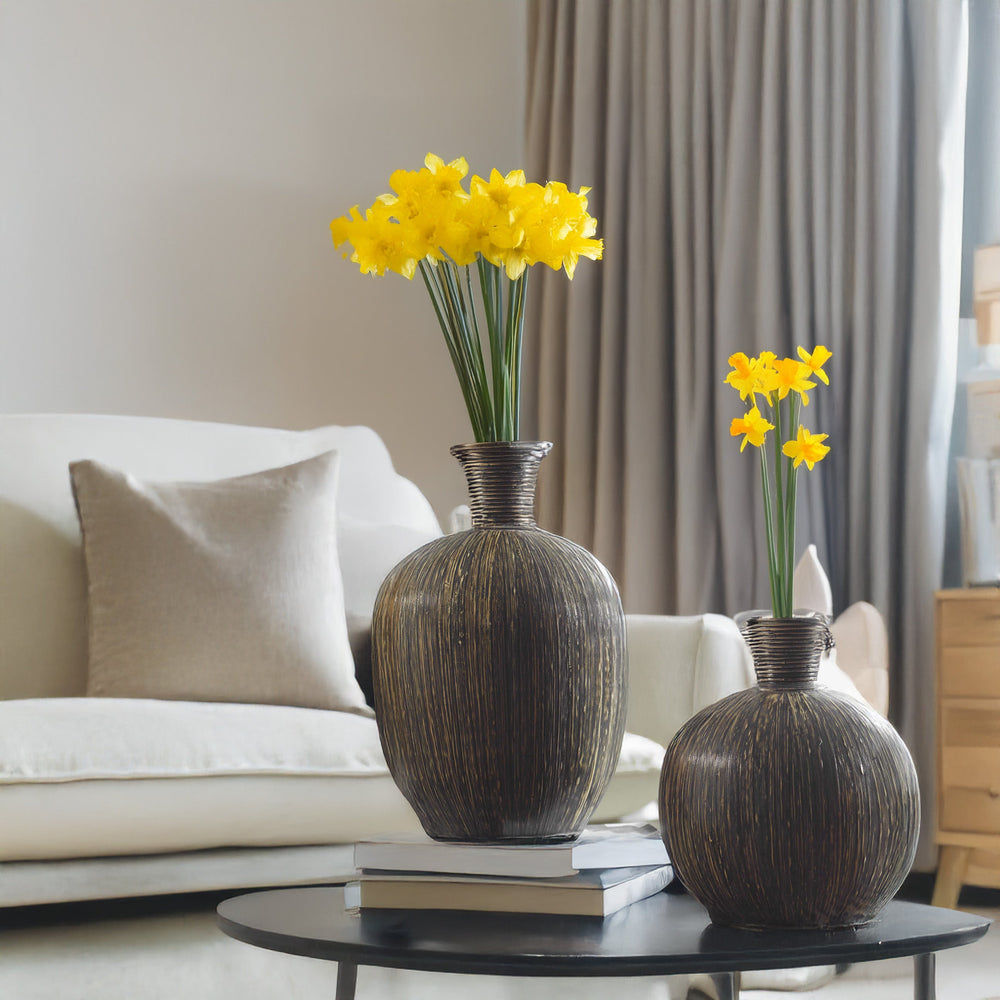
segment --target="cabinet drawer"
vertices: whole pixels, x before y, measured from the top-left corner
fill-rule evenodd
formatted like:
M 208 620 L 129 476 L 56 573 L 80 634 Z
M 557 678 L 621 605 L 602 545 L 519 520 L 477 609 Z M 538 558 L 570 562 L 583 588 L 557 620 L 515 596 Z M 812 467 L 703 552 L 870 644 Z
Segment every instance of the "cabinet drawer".
M 994 596 L 980 597 L 970 597 L 938 600 L 939 643 L 943 648 L 959 646 L 982 646 L 1000 649 L 1000 599 Z
M 1000 648 L 973 646 L 957 647 L 944 647 L 940 653 L 940 695 L 947 697 L 987 697 L 1000 698 Z
M 944 700 L 941 705 L 941 728 L 939 739 L 944 754 L 952 747 L 980 748 L 1000 748 L 1000 702 L 992 701 L 976 702 L 965 700 Z M 1000 776 L 1000 766 L 998 766 L 998 776 Z
M 1000 833 L 1000 748 L 950 748 L 942 751 L 941 784 L 939 791 L 939 824 L 942 830 L 983 833 Z
M 972 788 L 945 788 L 941 796 L 939 823 L 941 830 L 967 833 L 1000 834 L 1000 797 L 993 797 L 985 789 L 973 789 Z

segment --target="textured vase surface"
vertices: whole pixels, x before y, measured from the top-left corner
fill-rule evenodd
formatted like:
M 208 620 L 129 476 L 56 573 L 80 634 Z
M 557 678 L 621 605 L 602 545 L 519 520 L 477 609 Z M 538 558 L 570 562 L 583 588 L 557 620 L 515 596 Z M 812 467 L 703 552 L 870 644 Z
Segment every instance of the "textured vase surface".
M 571 839 L 580 833 L 597 806 L 617 765 L 622 741 L 627 696 L 624 616 L 616 585 L 607 570 L 586 550 L 535 525 L 533 510 L 537 467 L 552 445 L 544 442 L 497 442 L 453 447 L 469 482 L 473 529 L 434 540 L 403 559 L 385 579 L 376 602 L 371 632 L 376 715 L 382 744 L 391 774 L 432 838 L 476 842 L 545 842 Z
M 916 848 L 920 811 L 917 778 L 910 754 L 891 724 L 853 697 L 816 685 L 819 658 L 832 640 L 824 618 L 790 618 L 752 618 L 742 627 L 754 660 L 758 686 L 721 699 L 688 720 L 669 745 L 661 774 L 659 799 L 661 828 L 676 871 L 689 892 L 705 906 L 715 924 L 748 928 L 839 928 L 859 926 L 872 920 L 896 893 L 910 869 Z

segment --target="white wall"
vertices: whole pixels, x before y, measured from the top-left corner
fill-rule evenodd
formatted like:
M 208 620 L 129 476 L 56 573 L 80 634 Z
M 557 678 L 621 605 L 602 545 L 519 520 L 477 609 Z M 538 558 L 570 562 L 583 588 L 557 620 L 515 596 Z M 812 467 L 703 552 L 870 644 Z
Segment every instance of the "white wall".
M 463 484 L 447 448 L 471 434 L 447 355 L 422 284 L 397 277 L 365 278 L 331 246 L 328 221 L 384 191 L 394 167 L 420 167 L 425 152 L 466 156 L 476 172 L 519 167 L 523 149 L 524 0 L 3 0 L 0 20 L 0 410 L 117 412 L 302 427 L 326 423 L 368 423 L 384 435 L 400 471 L 420 484 L 441 514 L 465 498 Z

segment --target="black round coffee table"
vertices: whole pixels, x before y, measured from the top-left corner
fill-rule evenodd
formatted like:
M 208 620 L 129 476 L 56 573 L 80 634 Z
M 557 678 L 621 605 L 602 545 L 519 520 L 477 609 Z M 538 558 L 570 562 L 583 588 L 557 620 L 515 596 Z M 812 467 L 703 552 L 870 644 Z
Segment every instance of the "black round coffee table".
M 703 973 L 713 976 L 721 1000 L 738 998 L 740 972 L 872 961 L 903 956 L 915 958 L 915 1000 L 935 1000 L 934 952 L 974 942 L 985 934 L 991 921 L 966 913 L 913 903 L 892 902 L 875 922 L 853 931 L 741 931 L 713 926 L 703 907 L 690 897 L 660 893 L 604 918 L 441 911 L 391 910 L 346 911 L 341 887 L 287 888 L 247 894 L 226 900 L 217 907 L 219 927 L 231 937 L 262 948 L 339 962 L 336 1000 L 353 1000 L 359 964 L 436 972 L 529 976 L 637 976 Z

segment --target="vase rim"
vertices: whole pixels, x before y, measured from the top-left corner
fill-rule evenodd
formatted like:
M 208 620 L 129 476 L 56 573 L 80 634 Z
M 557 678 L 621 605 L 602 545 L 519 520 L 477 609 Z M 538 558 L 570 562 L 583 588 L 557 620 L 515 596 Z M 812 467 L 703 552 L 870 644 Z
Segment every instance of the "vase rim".
M 774 616 L 773 612 L 767 609 L 755 609 L 737 613 L 732 617 L 741 629 L 749 625 L 764 622 L 782 627 L 779 623 L 795 623 L 812 621 L 829 626 L 832 620 L 831 616 L 815 610 L 802 608 L 794 610 L 791 616 Z
M 508 527 L 538 529 L 534 518 L 534 503 L 536 480 L 540 465 L 553 446 L 550 441 L 518 441 L 479 442 L 452 446 L 450 452 L 460 463 L 467 479 L 473 528 L 499 528 Z
M 805 654 L 804 642 L 814 651 L 816 659 L 809 666 L 807 672 L 814 681 L 819 657 L 835 647 L 829 616 L 819 612 L 807 611 L 787 617 L 775 617 L 770 612 L 746 612 L 737 617 L 738 628 L 750 648 L 759 682 L 773 674 L 772 667 L 785 659 L 788 653 L 794 651 L 796 656 Z M 778 673 L 789 673 L 782 665 Z
M 552 441 L 531 439 L 519 439 L 514 440 L 479 442 L 470 442 L 455 444 L 451 446 L 450 450 L 453 455 L 463 451 L 481 448 L 496 448 L 501 449 L 510 448 L 533 449 L 543 448 L 546 453 L 553 447 Z
M 834 643 L 831 627 L 832 619 L 823 613 L 812 611 L 802 611 L 786 617 L 776 617 L 769 612 L 746 612 L 735 617 L 740 632 L 747 638 L 753 630 L 762 629 L 766 631 L 792 633 L 796 630 L 812 627 L 819 628 L 825 633 L 824 644 L 827 650 L 833 649 Z

